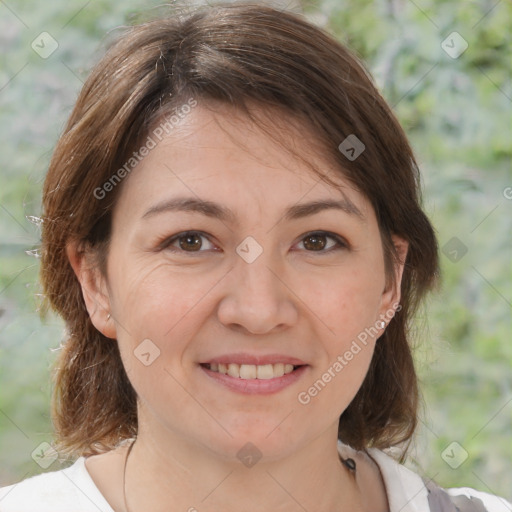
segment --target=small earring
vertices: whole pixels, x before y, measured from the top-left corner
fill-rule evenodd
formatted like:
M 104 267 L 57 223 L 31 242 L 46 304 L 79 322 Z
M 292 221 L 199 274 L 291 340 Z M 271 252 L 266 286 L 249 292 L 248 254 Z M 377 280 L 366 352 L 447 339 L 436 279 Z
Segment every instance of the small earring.
M 377 327 L 381 329 L 382 329 L 386 327 L 386 322 L 381 320 L 380 320 L 376 322 Z
M 111 316 L 110 312 L 107 316 L 107 321 L 110 320 Z

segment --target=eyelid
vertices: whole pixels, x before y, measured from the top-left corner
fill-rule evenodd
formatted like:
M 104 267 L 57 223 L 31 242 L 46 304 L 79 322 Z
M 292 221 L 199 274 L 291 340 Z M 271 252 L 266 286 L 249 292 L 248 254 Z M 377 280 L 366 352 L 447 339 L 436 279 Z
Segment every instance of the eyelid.
M 211 244 L 215 245 L 210 239 L 210 235 L 200 230 L 186 230 L 167 237 L 157 243 L 156 251 L 169 249 L 173 252 L 192 255 L 204 252 L 210 252 L 205 250 L 193 251 L 184 251 L 177 248 L 170 248 L 172 243 L 184 236 L 192 234 L 198 235 L 207 239 Z M 313 230 L 300 235 L 297 242 L 294 245 L 301 242 L 309 236 L 318 235 L 330 238 L 335 241 L 337 245 L 325 251 L 309 251 L 305 250 L 306 253 L 321 254 L 328 254 L 336 250 L 345 249 L 349 249 L 350 245 L 344 237 L 332 232 L 324 230 Z
M 159 241 L 156 247 L 156 251 L 165 250 L 169 250 L 173 252 L 192 255 L 195 254 L 199 254 L 203 252 L 208 252 L 203 250 L 197 251 L 183 251 L 178 248 L 174 247 L 171 248 L 171 244 L 178 240 L 180 238 L 190 234 L 198 235 L 207 239 L 211 244 L 216 245 L 210 240 L 210 236 L 206 233 L 202 231 L 198 230 L 186 230 L 175 234 L 168 237 L 164 237 L 163 240 Z
M 304 252 L 315 254 L 328 254 L 335 250 L 344 249 L 349 249 L 350 245 L 346 239 L 340 235 L 329 231 L 323 230 L 314 230 L 300 235 L 298 244 L 306 238 L 313 235 L 320 235 L 329 238 L 333 239 L 338 245 L 325 251 L 306 251 Z

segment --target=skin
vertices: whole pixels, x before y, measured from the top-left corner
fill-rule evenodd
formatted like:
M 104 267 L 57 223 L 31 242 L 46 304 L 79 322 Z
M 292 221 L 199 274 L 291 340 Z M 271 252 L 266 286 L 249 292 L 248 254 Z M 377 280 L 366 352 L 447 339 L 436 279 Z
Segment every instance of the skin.
M 343 192 L 326 183 L 246 119 L 222 107 L 213 112 L 200 104 L 148 154 L 124 182 L 115 208 L 106 277 L 70 243 L 68 257 L 80 281 L 89 313 L 96 328 L 118 342 L 125 367 L 138 396 L 139 435 L 128 460 L 126 477 L 128 510 L 167 510 L 170 502 L 175 510 L 264 512 L 270 510 L 285 512 L 303 509 L 318 512 L 341 510 L 388 510 L 383 482 L 377 467 L 368 457 L 353 453 L 358 463 L 357 479 L 340 463 L 336 448 L 338 420 L 361 386 L 382 328 L 352 360 L 305 406 L 296 399 L 299 393 L 307 390 L 350 347 L 353 340 L 399 302 L 399 286 L 387 284 L 381 239 L 375 214 L 370 204 L 310 142 L 312 138 L 306 127 L 289 122 L 275 127 L 319 167 L 337 178 Z M 206 375 L 198 364 L 219 355 L 235 352 L 258 354 L 280 353 L 299 358 L 309 366 L 298 381 L 272 395 L 243 395 L 224 387 Z M 122 475 L 126 447 L 88 458 L 86 466 L 97 486 L 116 510 L 123 510 Z M 175 196 L 189 196 L 218 202 L 234 211 L 235 221 L 223 221 L 193 212 L 166 211 L 142 218 L 154 206 Z M 330 208 L 301 219 L 285 220 L 282 212 L 289 206 L 316 200 L 348 198 L 362 216 Z M 191 230 L 202 231 L 200 252 L 180 248 L 178 239 L 164 247 L 161 241 Z M 248 235 L 254 238 L 264 251 L 249 264 L 235 250 Z M 159 348 L 161 354 L 146 367 L 133 352 L 147 338 Z M 251 468 L 242 465 L 236 454 L 248 441 L 255 445 L 263 457 Z M 324 230 L 343 237 L 344 247 L 326 234 L 314 243 L 306 234 Z M 393 239 L 403 262 L 407 249 L 405 240 Z M 396 284 L 401 280 L 402 266 L 395 267 Z

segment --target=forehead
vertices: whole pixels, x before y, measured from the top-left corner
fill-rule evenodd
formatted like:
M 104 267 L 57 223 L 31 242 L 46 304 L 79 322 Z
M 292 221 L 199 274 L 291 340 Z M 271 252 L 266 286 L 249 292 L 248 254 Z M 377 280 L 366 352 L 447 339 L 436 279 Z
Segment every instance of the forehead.
M 161 199 L 180 196 L 194 197 L 199 201 L 213 201 L 232 205 L 243 212 L 253 203 L 265 206 L 323 199 L 344 200 L 348 208 L 364 217 L 369 205 L 365 199 L 343 175 L 342 169 L 327 156 L 328 152 L 323 144 L 313 135 L 310 127 L 278 111 L 252 110 L 257 120 L 256 124 L 246 115 L 229 107 L 217 105 L 213 108 L 198 105 L 167 134 L 155 146 L 138 164 L 124 184 L 118 207 L 128 201 L 131 210 L 141 210 Z M 327 183 L 321 175 L 328 177 L 335 184 Z

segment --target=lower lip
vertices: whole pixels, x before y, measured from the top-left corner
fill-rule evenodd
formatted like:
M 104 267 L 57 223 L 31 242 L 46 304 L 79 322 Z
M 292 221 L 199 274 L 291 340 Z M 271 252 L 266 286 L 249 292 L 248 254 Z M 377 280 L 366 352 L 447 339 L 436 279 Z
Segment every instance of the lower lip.
M 277 392 L 294 383 L 303 376 L 308 367 L 307 365 L 301 366 L 290 373 L 282 376 L 270 379 L 243 379 L 234 377 L 213 371 L 205 367 L 200 365 L 200 368 L 211 378 L 232 390 L 244 394 L 272 394 Z

